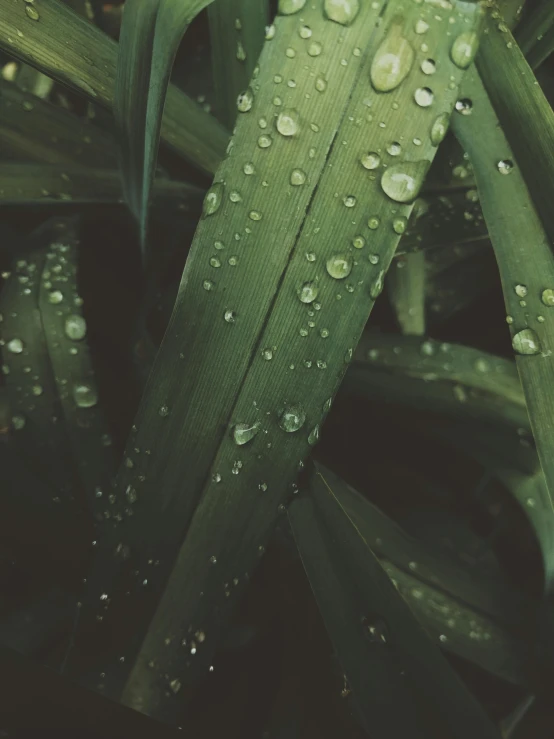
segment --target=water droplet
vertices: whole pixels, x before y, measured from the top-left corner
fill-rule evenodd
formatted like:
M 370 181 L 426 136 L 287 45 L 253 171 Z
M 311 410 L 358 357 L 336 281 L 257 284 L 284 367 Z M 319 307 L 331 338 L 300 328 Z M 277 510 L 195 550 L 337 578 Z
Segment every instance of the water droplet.
M 263 492 L 267 491 L 268 488 L 267 483 L 263 482 L 262 482 L 258 484 L 258 489 L 262 491 Z
M 270 135 L 266 134 L 263 134 L 259 137 L 258 142 L 258 146 L 263 149 L 266 148 L 270 147 L 272 143 L 272 139 Z
M 380 92 L 388 92 L 398 87 L 408 74 L 414 61 L 414 51 L 410 43 L 402 34 L 402 26 L 395 24 L 391 28 L 387 36 L 383 41 L 376 53 L 371 66 L 370 77 L 374 89 Z
M 356 204 L 357 200 L 355 196 L 352 195 L 348 195 L 343 198 L 343 202 L 346 207 L 349 208 L 353 208 Z
M 536 502 L 534 498 L 530 497 L 528 497 L 525 502 L 527 506 L 533 508 L 536 506 Z
M 14 354 L 21 354 L 24 348 L 24 344 L 22 340 L 18 338 L 14 338 L 8 342 L 7 347 L 8 351 Z
M 324 92 L 327 88 L 327 81 L 322 77 L 320 76 L 316 78 L 315 85 L 316 90 L 320 92 Z
M 305 172 L 301 169 L 296 168 L 292 170 L 290 177 L 290 184 L 294 186 L 300 186 L 305 184 L 307 177 Z
M 323 47 L 321 43 L 317 41 L 313 41 L 308 47 L 307 52 L 309 56 L 314 57 L 319 56 L 322 52 Z
M 309 39 L 312 35 L 312 31 L 310 27 L 306 25 L 302 25 L 299 30 L 299 34 L 300 38 L 305 39 Z
M 158 413 L 161 417 L 166 417 L 169 415 L 170 411 L 168 406 L 164 404 L 165 405 L 160 406 Z
M 426 87 L 417 88 L 414 94 L 414 99 L 417 104 L 421 107 L 428 107 L 432 105 L 434 98 L 434 94 L 431 89 Z
M 281 429 L 289 433 L 295 432 L 302 427 L 306 420 L 306 414 L 301 405 L 287 405 L 281 413 L 279 420 L 279 425 Z
M 376 216 L 373 216 L 368 219 L 368 226 L 371 230 L 375 230 L 379 227 L 380 223 L 380 219 Z
M 400 217 L 393 220 L 393 230 L 398 234 L 402 234 L 405 232 L 407 225 L 407 219 L 404 217 Z
M 221 261 L 216 257 L 211 257 L 209 261 L 209 264 L 214 268 L 219 268 L 221 265 Z
M 285 15 L 289 15 L 294 14 L 300 11 L 306 4 L 306 0 L 279 0 L 278 10 L 280 14 Z
M 521 284 L 517 284 L 514 289 L 515 292 L 518 297 L 523 298 L 528 294 L 528 290 L 526 286 Z
M 255 424 L 239 423 L 233 426 L 233 439 L 237 445 L 245 445 L 257 435 L 260 429 L 261 425 L 259 422 L 253 423 Z
M 12 417 L 12 425 L 15 431 L 16 430 L 22 430 L 26 423 L 25 415 L 24 417 L 22 414 L 17 414 Z
M 224 314 L 224 320 L 229 323 L 234 323 L 236 318 L 236 314 L 235 311 L 231 310 L 227 310 Z
M 311 446 L 315 445 L 318 441 L 320 432 L 319 425 L 316 425 L 309 434 L 308 438 L 308 442 Z
M 317 257 L 316 258 L 316 254 L 313 252 L 307 252 L 306 255 L 305 255 L 308 262 L 315 262 Z
M 181 688 L 181 682 L 179 679 L 175 678 L 175 679 L 171 680 L 169 684 L 170 687 L 173 693 L 175 693 L 175 694 L 179 692 Z
M 361 235 L 356 235 L 358 236 L 355 236 L 352 242 L 353 246 L 358 249 L 362 249 L 366 244 L 366 242 L 365 238 Z
M 369 262 L 373 265 L 377 265 L 379 261 L 379 255 L 370 253 L 368 256 L 368 258 Z
M 87 328 L 86 321 L 82 316 L 76 315 L 70 315 L 65 319 L 64 328 L 65 334 L 70 340 L 77 341 L 82 340 L 86 336 Z
M 262 218 L 262 213 L 258 211 L 253 210 L 249 212 L 249 218 L 254 221 L 260 221 Z
M 550 288 L 542 290 L 541 296 L 541 300 L 543 304 L 549 307 L 554 307 L 554 289 Z
M 479 43 L 479 38 L 477 33 L 468 31 L 461 34 L 454 41 L 450 52 L 451 58 L 455 65 L 462 69 L 467 69 L 473 61 L 476 55 Z
M 322 338 L 327 338 L 329 335 L 329 329 L 325 328 L 322 328 L 319 333 Z
M 370 170 L 376 169 L 380 165 L 381 161 L 380 157 L 377 153 L 373 152 L 368 152 L 361 157 L 360 161 L 362 165 L 365 169 Z
M 249 87 L 246 91 L 242 92 L 237 99 L 237 108 L 239 112 L 247 112 L 251 110 L 253 104 L 254 96 L 252 89 Z
M 326 268 L 329 275 L 336 279 L 345 279 L 351 272 L 353 264 L 351 257 L 347 254 L 336 254 L 329 258 L 326 263 Z
M 420 18 L 421 19 L 418 19 L 414 27 L 415 33 L 419 35 L 421 35 L 425 33 L 429 30 L 429 24 L 424 20 Z
M 505 159 L 498 162 L 497 164 L 497 168 L 500 173 L 504 175 L 510 174 L 514 166 L 513 161 L 509 159 Z
M 134 504 L 137 500 L 137 494 L 135 488 L 130 485 L 128 485 L 125 492 L 125 497 L 126 495 L 127 500 L 130 504 Z
M 276 127 L 278 132 L 282 135 L 288 137 L 293 136 L 298 133 L 299 127 L 299 115 L 297 110 L 293 109 L 285 109 L 279 113 L 276 122 Z
M 392 156 L 396 156 L 400 155 L 402 148 L 400 143 L 395 141 L 390 143 L 387 148 L 387 152 Z
M 221 482 L 221 480 L 222 478 L 220 473 L 214 473 L 212 476 L 212 481 L 217 484 L 217 483 Z
M 73 387 L 73 397 L 77 406 L 80 408 L 87 408 L 94 407 L 98 401 L 98 396 L 96 390 L 91 385 L 84 383 L 78 384 Z
M 285 52 L 285 54 L 287 57 L 288 58 L 293 58 L 296 56 L 296 52 L 292 47 L 288 47 Z
M 370 296 L 372 300 L 376 300 L 382 292 L 384 284 L 385 271 L 381 270 L 378 274 L 376 278 L 370 287 Z
M 273 353 L 272 349 L 268 348 L 266 348 L 262 350 L 262 356 L 266 361 L 270 361 L 273 357 Z
M 38 21 L 40 16 L 39 15 L 38 11 L 31 5 L 27 4 L 25 8 L 27 16 L 31 19 L 35 21 Z
M 471 99 L 467 98 L 463 98 L 456 101 L 455 106 L 455 110 L 462 115 L 471 115 L 473 108 L 473 104 Z
M 359 0 L 324 0 L 324 11 L 327 18 L 342 25 L 350 25 L 355 19 L 359 11 Z
M 539 340 L 537 334 L 532 329 L 526 328 L 515 334 L 512 339 L 512 345 L 515 352 L 521 355 L 535 355 L 540 353 L 541 349 Z
M 272 24 L 265 27 L 265 40 L 271 40 L 275 37 L 276 29 L 275 25 L 273 24 Z
M 202 215 L 206 217 L 216 213 L 220 206 L 223 198 L 224 186 L 222 182 L 215 182 L 207 192 L 204 199 Z
M 301 302 L 308 304 L 313 302 L 317 297 L 319 291 L 318 287 L 317 282 L 313 281 L 309 281 L 304 283 L 297 291 L 298 296 Z
M 362 623 L 366 631 L 366 635 L 371 642 L 385 644 L 389 641 L 388 629 L 384 620 L 377 616 L 373 616 L 362 619 Z
M 436 64 L 434 60 L 430 59 L 427 59 L 421 62 L 421 69 L 425 75 L 433 75 L 436 71 Z
M 417 196 L 422 184 L 429 165 L 429 160 L 420 160 L 413 162 L 404 162 L 387 168 L 383 173 L 381 180 L 381 185 L 384 192 L 394 201 L 404 203 L 410 202 Z
M 443 113 L 436 118 L 431 127 L 430 134 L 430 141 L 433 146 L 438 146 L 444 139 L 448 130 L 449 122 L 449 117 L 447 113 Z
M 62 302 L 63 300 L 63 296 L 62 292 L 58 290 L 53 290 L 55 291 L 50 292 L 48 296 L 49 303 L 54 304 L 58 304 Z
M 204 290 L 209 291 L 213 290 L 214 284 L 211 280 L 204 280 L 203 282 L 203 286 Z

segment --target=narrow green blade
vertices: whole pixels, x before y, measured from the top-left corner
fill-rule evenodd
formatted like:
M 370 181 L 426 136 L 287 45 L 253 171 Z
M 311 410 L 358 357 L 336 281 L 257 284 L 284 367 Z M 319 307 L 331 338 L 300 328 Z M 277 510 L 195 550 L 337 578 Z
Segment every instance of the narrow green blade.
M 395 311 L 398 323 L 403 334 L 419 336 L 425 334 L 425 302 L 426 264 L 424 252 L 417 252 L 395 260 L 387 276 L 387 289 L 390 301 Z

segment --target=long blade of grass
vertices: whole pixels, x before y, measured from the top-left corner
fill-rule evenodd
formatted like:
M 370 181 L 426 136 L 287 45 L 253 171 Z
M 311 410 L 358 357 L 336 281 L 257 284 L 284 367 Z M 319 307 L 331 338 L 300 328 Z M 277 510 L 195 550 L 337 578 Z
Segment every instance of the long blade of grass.
M 136 661 L 134 643 L 120 644 L 127 660 L 106 670 L 106 686 L 116 694 L 130 664 L 134 665 L 122 700 L 147 712 L 170 717 L 183 698 L 165 690 L 164 673 L 176 681 L 177 693 L 208 669 L 215 644 L 232 605 L 256 563 L 301 460 L 317 441 L 320 426 L 376 298 L 430 161 L 456 98 L 447 81 L 464 73 L 448 60 L 452 40 L 444 35 L 436 8 L 416 6 L 401 18 L 394 2 L 372 38 L 381 7 L 363 3 L 350 25 L 333 2 L 306 4 L 301 14 L 277 18 L 275 38 L 262 50 L 259 75 L 240 104 L 241 114 L 229 154 L 205 200 L 204 213 L 185 270 L 173 317 L 156 360 L 127 451 L 135 467 L 121 469 L 117 483 L 119 506 L 129 486 L 137 493 L 136 515 L 114 537 L 89 580 L 91 613 L 94 622 L 101 592 L 112 592 L 112 612 L 140 601 L 146 618 L 136 628 L 138 639 L 145 635 L 146 621 L 158 607 Z M 404 165 L 413 176 L 413 190 L 397 192 L 389 174 L 397 160 L 385 148 L 402 138 L 407 141 Z M 380 76 L 380 62 L 390 45 L 401 51 L 405 81 L 397 79 L 390 90 Z M 145 588 L 131 587 L 132 598 L 121 597 L 128 589 L 113 551 L 120 542 L 131 555 L 125 565 L 144 574 Z M 476 6 L 463 4 L 453 14 L 452 37 L 478 22 Z M 437 66 L 433 108 L 421 62 L 430 57 L 445 60 Z M 415 52 L 421 45 L 413 26 L 421 15 L 429 25 L 426 52 Z M 183 654 L 166 648 L 163 634 L 188 645 Z M 190 643 L 197 631 L 209 634 L 189 660 Z M 298 31 L 303 24 L 312 28 L 312 37 L 304 40 Z M 196 507 L 194 519 L 183 545 L 183 537 Z M 427 137 L 438 117 L 433 142 Z M 147 560 L 161 561 L 154 571 Z M 161 671 L 147 668 L 153 659 Z M 389 168 L 376 164 L 375 153 Z M 109 612 L 101 625 L 109 628 Z M 297 87 L 282 84 L 293 78 Z M 308 64 L 314 76 L 302 70 Z
M 2 185 L 0 192 L 0 206 L 13 205 L 65 203 L 72 205 L 76 203 L 123 203 L 121 180 L 118 170 L 84 168 L 80 166 L 23 164 L 15 163 L 0 163 L 0 178 Z M 158 179 L 153 194 L 157 202 L 187 204 L 200 203 L 204 191 L 194 185 L 165 179 Z
M 101 31 L 58 0 L 41 0 L 40 4 L 5 2 L 0 3 L 0 47 L 9 54 L 39 69 L 49 76 L 83 94 L 92 101 L 109 109 L 113 106 L 118 44 Z M 224 155 L 228 139 L 227 131 L 211 116 L 176 87 L 170 85 L 162 128 L 162 139 L 178 153 L 207 173 L 213 173 Z
M 115 86 L 114 115 L 119 128 L 124 194 L 131 210 L 139 223 L 142 249 L 144 257 L 146 246 L 148 206 L 158 150 L 163 110 L 173 63 L 181 39 L 193 18 L 213 0 L 154 0 L 146 3 L 142 0 L 128 0 L 125 5 L 119 43 L 119 51 Z
M 328 630 L 349 681 L 359 710 L 364 713 L 366 730 L 377 737 L 402 736 L 402 723 L 408 720 L 412 725 L 411 733 L 415 736 L 423 729 L 422 735 L 464 737 L 473 735 L 499 737 L 497 729 L 420 626 L 375 557 L 367 540 L 321 473 L 316 473 L 312 482 L 312 504 L 301 499 L 290 506 L 289 517 L 301 556 Z M 415 711 L 408 698 L 402 695 L 402 682 L 419 709 Z M 399 724 L 389 713 L 400 707 Z M 364 672 L 375 670 L 377 665 L 372 684 Z
M 516 30 L 515 35 L 518 44 L 522 52 L 533 69 L 538 68 L 554 50 L 554 8 L 548 0 L 543 1 L 535 8 Z
M 403 334 L 420 336 L 425 333 L 425 301 L 426 267 L 425 252 L 417 252 L 396 260 L 387 277 L 387 289 L 390 301 L 395 311 L 397 320 Z
M 84 165 L 97 168 L 113 168 L 118 160 L 113 138 L 102 130 L 89 124 L 68 111 L 19 90 L 14 84 L 0 79 L 0 146 L 11 152 L 20 161 L 29 160 L 59 165 Z M 63 140 L 63 147 L 59 145 Z
M 218 114 L 220 118 L 230 130 L 234 127 L 237 113 L 236 101 L 239 94 L 247 89 L 259 55 L 262 48 L 269 18 L 269 0 L 226 0 L 214 2 L 208 8 L 212 57 L 212 65 Z M 275 30 L 268 27 L 268 36 Z
M 554 258 L 551 248 L 551 242 L 535 209 L 536 202 L 524 179 L 525 170 L 519 166 L 520 157 L 516 160 L 476 71 L 472 70 L 464 82 L 464 94 L 473 101 L 473 115 L 457 117 L 453 123 L 455 133 L 471 157 L 479 190 L 481 203 L 498 263 L 516 361 L 525 395 L 530 420 L 551 499 L 554 493 L 554 403 L 544 391 L 554 380 L 554 315 L 550 310 L 549 295 L 554 305 Z M 540 180 L 542 170 L 539 166 L 536 177 Z M 510 203 L 510 208 L 506 210 L 505 203 Z

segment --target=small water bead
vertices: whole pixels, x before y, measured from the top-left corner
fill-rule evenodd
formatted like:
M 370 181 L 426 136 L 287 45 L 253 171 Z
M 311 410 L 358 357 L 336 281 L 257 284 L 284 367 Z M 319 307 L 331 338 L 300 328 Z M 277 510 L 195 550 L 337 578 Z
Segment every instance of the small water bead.
M 24 344 L 22 340 L 18 338 L 14 338 L 8 342 L 7 347 L 8 351 L 14 354 L 21 354 L 24 348 Z
M 554 307 L 554 289 L 550 288 L 547 288 L 542 291 L 541 296 L 541 300 L 543 304 L 549 307 Z
M 35 21 L 38 21 L 40 16 L 39 15 L 38 11 L 31 5 L 27 4 L 25 8 L 26 13 L 29 18 Z
M 416 34 L 421 35 L 425 33 L 429 30 L 429 24 L 424 20 L 420 18 L 415 24 L 414 29 Z
M 326 361 L 322 360 L 317 360 L 316 364 L 317 368 L 322 370 L 327 368 L 327 364 Z
M 17 414 L 12 417 L 12 425 L 15 431 L 16 430 L 22 430 L 26 423 L 25 415 L 24 417 L 22 414 Z
M 249 212 L 249 218 L 254 221 L 260 221 L 262 218 L 262 214 L 258 211 L 253 210 Z
M 42 395 L 43 393 L 43 388 L 40 384 L 36 384 L 32 386 L 31 390 L 33 395 L 38 397 Z
M 91 385 L 84 383 L 74 385 L 73 390 L 73 397 L 77 406 L 81 408 L 90 408 L 95 406 L 98 401 L 98 396 L 96 390 Z
M 427 159 L 413 162 L 404 162 L 387 168 L 383 173 L 381 180 L 381 186 L 384 192 L 394 201 L 404 203 L 411 202 L 417 195 L 423 183 L 424 178 L 430 163 Z
M 309 56 L 314 57 L 319 56 L 322 52 L 323 48 L 321 43 L 317 41 L 313 41 L 308 47 L 307 52 Z
M 528 292 L 528 290 L 526 286 L 521 284 L 517 284 L 514 288 L 515 293 L 518 297 L 523 298 L 527 296 Z
M 296 56 L 296 52 L 292 47 L 288 47 L 285 52 L 285 54 L 287 57 L 288 58 L 293 58 Z
M 353 246 L 358 249 L 362 249 L 366 244 L 366 242 L 365 238 L 361 235 L 356 235 L 358 236 L 355 236 L 352 242 Z
M 299 331 L 300 336 L 305 337 L 309 336 L 308 335 L 308 331 L 306 328 L 302 327 Z
M 473 105 L 472 100 L 468 98 L 463 98 L 456 101 L 455 106 L 455 110 L 462 115 L 469 115 L 472 113 Z
M 343 204 L 348 208 L 352 208 L 356 206 L 357 200 L 355 196 L 351 195 L 348 195 L 343 197 Z
M 237 99 L 237 110 L 240 112 L 247 112 L 251 110 L 253 104 L 254 96 L 252 89 L 249 87 L 246 91 L 242 92 Z
M 421 107 L 428 107 L 432 105 L 434 98 L 434 94 L 431 89 L 426 87 L 416 89 L 414 95 L 414 99 L 417 104 Z
M 402 34 L 402 26 L 398 24 L 393 24 L 388 34 L 379 47 L 372 62 L 370 73 L 370 79 L 374 89 L 380 92 L 389 92 L 398 87 L 408 74 L 413 64 L 415 53 L 410 43 Z
M 82 316 L 76 315 L 71 315 L 66 318 L 64 325 L 64 332 L 68 339 L 75 341 L 79 341 L 85 338 L 87 330 L 86 320 Z
M 545 319 L 543 315 L 537 315 L 537 321 L 540 323 L 544 323 Z
M 236 59 L 239 61 L 245 61 L 246 59 L 246 52 L 243 45 L 241 41 L 237 41 L 236 55 Z
M 315 253 L 313 252 L 307 252 L 305 255 L 306 258 L 308 262 L 315 262 L 317 258 Z
M 229 200 L 234 203 L 240 202 L 242 201 L 242 197 L 240 193 L 238 191 L 234 190 L 230 192 L 229 196 Z
M 376 278 L 370 287 L 370 297 L 374 300 L 376 300 L 382 292 L 384 284 L 385 271 L 381 270 L 378 274 Z
M 223 242 L 216 240 L 214 243 L 214 247 L 218 250 L 222 250 L 225 248 Z
M 515 334 L 512 339 L 512 346 L 516 353 L 523 355 L 534 355 L 539 354 L 541 350 L 539 338 L 533 329 L 526 328 Z
M 260 421 L 253 424 L 241 423 L 236 424 L 233 428 L 233 439 L 237 445 L 245 445 L 250 441 L 258 434 L 261 427 Z
M 320 433 L 319 425 L 316 425 L 309 434 L 308 437 L 308 444 L 311 446 L 315 445 L 318 442 Z
M 267 491 L 268 487 L 267 483 L 263 482 L 258 484 L 258 489 L 262 491 L 263 492 Z
M 324 92 L 327 88 L 327 81 L 322 77 L 320 76 L 316 78 L 315 83 L 315 89 L 319 92 Z
M 342 25 L 350 25 L 355 19 L 358 14 L 360 6 L 359 0 L 324 0 L 324 11 L 327 18 Z
M 273 356 L 273 350 L 270 348 L 264 348 L 261 353 L 264 360 L 268 361 L 272 360 Z
M 224 191 L 224 186 L 222 182 L 216 182 L 208 190 L 204 199 L 202 213 L 203 217 L 207 217 L 217 212 L 222 202 Z
M 421 62 L 421 69 L 423 73 L 427 75 L 433 75 L 436 71 L 436 64 L 434 60 L 430 59 L 427 59 Z
M 280 415 L 279 421 L 279 425 L 281 429 L 288 433 L 292 433 L 298 431 L 304 424 L 306 420 L 306 414 L 301 405 L 293 404 L 286 406 Z
M 367 222 L 368 227 L 372 230 L 376 230 L 379 226 L 380 225 L 380 221 L 379 217 L 375 216 L 373 216 L 368 219 L 368 224 Z
M 290 184 L 293 186 L 301 186 L 305 184 L 307 177 L 305 172 L 302 169 L 296 168 L 292 170 L 290 177 Z
M 319 333 L 322 338 L 328 338 L 329 334 L 329 330 L 326 328 L 322 328 Z
M 255 168 L 252 162 L 248 162 L 243 165 L 243 171 L 245 175 L 253 175 L 255 172 Z
M 278 12 L 283 15 L 291 15 L 296 13 L 303 9 L 306 3 L 306 0 L 279 0 Z
M 298 111 L 295 109 L 285 109 L 280 112 L 276 120 L 276 127 L 278 132 L 285 137 L 291 137 L 298 133 L 300 119 Z
M 213 290 L 214 284 L 212 281 L 208 280 L 204 280 L 203 282 L 203 286 L 204 290 L 209 291 Z
M 222 478 L 220 473 L 216 473 L 212 475 L 212 481 L 217 484 L 221 482 Z
M 455 39 L 451 48 L 450 56 L 455 65 L 461 69 L 467 69 L 473 61 L 477 52 L 479 44 L 479 38 L 477 33 L 468 31 L 461 34 Z
M 378 264 L 380 259 L 378 254 L 372 254 L 369 254 L 368 259 L 371 264 L 375 266 L 376 265 Z
M 316 281 L 307 281 L 298 289 L 297 294 L 299 298 L 302 303 L 309 304 L 313 302 L 317 297 L 319 290 L 318 286 Z
M 228 260 L 228 264 L 231 266 L 237 266 L 237 265 L 239 262 L 239 258 L 236 256 L 231 256 Z
M 305 39 L 309 39 L 312 35 L 312 31 L 310 27 L 306 25 L 302 25 L 299 30 L 299 34 L 300 38 Z
M 513 161 L 509 159 L 505 159 L 498 162 L 497 164 L 497 168 L 500 173 L 504 175 L 509 175 L 512 171 L 514 166 Z
M 209 261 L 210 266 L 214 267 L 212 268 L 217 268 L 221 267 L 221 261 L 216 257 L 211 257 Z
M 259 148 L 265 149 L 266 148 L 270 147 L 272 143 L 272 139 L 270 135 L 266 134 L 262 134 L 259 138 L 257 143 L 258 143 Z
M 376 616 L 372 616 L 361 620 L 366 632 L 366 635 L 370 641 L 374 643 L 385 644 L 389 641 L 388 629 L 386 623 L 380 618 Z
M 448 130 L 449 122 L 449 116 L 447 113 L 443 113 L 436 118 L 431 127 L 430 134 L 430 141 L 433 146 L 438 146 L 444 139 Z
M 368 170 L 373 170 L 379 167 L 381 160 L 380 156 L 374 152 L 368 152 L 361 157 L 360 161 L 363 167 Z
M 407 219 L 404 217 L 400 217 L 393 220 L 393 230 L 398 234 L 402 234 L 405 232 L 407 225 Z
M 400 143 L 395 141 L 396 142 L 391 142 L 387 147 L 387 152 L 392 156 L 397 156 L 401 154 L 402 148 Z
M 55 291 L 50 292 L 48 296 L 48 300 L 50 304 L 54 304 L 55 305 L 61 303 L 63 300 L 63 296 L 62 292 L 58 290 L 53 290 Z
M 228 323 L 234 323 L 236 318 L 236 314 L 235 312 L 231 310 L 227 310 L 224 314 L 224 320 Z
M 347 254 L 336 254 L 329 258 L 326 263 L 326 268 L 329 275 L 335 279 L 344 279 L 351 273 L 353 264 L 352 258 Z

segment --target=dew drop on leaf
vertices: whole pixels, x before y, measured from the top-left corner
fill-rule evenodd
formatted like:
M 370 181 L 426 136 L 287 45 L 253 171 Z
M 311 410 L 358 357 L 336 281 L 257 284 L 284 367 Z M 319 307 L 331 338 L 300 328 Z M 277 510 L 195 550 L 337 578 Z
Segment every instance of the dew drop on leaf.
M 521 355 L 535 355 L 540 353 L 541 349 L 538 337 L 534 330 L 527 328 L 516 333 L 512 339 L 512 345 L 515 352 Z
M 393 24 L 388 34 L 381 44 L 376 53 L 371 66 L 370 75 L 371 82 L 375 90 L 379 92 L 388 92 L 397 88 L 410 72 L 414 59 L 414 50 L 410 43 L 402 34 L 402 26 Z
M 279 0 L 278 12 L 283 15 L 291 15 L 296 13 L 303 9 L 306 3 L 306 0 Z
M 302 169 L 296 168 L 292 170 L 290 177 L 290 184 L 294 186 L 300 186 L 305 184 L 307 178 L 305 173 Z
M 285 137 L 290 137 L 296 135 L 299 130 L 299 115 L 297 110 L 293 109 L 285 109 L 279 113 L 276 122 L 276 127 L 278 132 Z
M 237 101 L 237 108 L 239 112 L 247 112 L 251 110 L 253 104 L 254 96 L 252 89 L 248 88 L 245 92 L 243 92 L 238 96 Z
M 65 334 L 70 340 L 77 341 L 82 340 L 86 336 L 87 328 L 86 321 L 82 316 L 76 315 L 71 315 L 66 318 L 64 325 L 64 330 Z
M 327 18 L 342 25 L 350 25 L 355 19 L 359 11 L 359 0 L 324 0 L 324 11 Z
M 497 168 L 500 174 L 506 175 L 510 174 L 514 166 L 513 162 L 509 159 L 505 159 L 498 162 L 497 164 Z
M 404 162 L 387 168 L 383 173 L 381 180 L 381 185 L 384 192 L 394 201 L 404 203 L 411 202 L 418 194 L 422 184 L 429 165 L 429 160 L 422 160 L 414 162 Z
M 454 41 L 451 50 L 451 58 L 455 65 L 461 69 L 467 69 L 473 61 L 477 53 L 479 42 L 479 36 L 474 32 L 467 32 L 460 34 Z
M 301 286 L 297 292 L 300 301 L 306 304 L 312 303 L 317 297 L 319 291 L 317 283 L 314 281 L 308 281 Z
M 554 307 L 554 289 L 550 288 L 547 288 L 542 291 L 541 296 L 541 300 L 543 304 L 549 307 Z
M 286 432 L 290 433 L 298 431 L 302 427 L 306 420 L 306 414 L 301 405 L 287 405 L 280 414 L 279 423 L 280 428 Z
M 376 169 L 380 165 L 381 161 L 380 156 L 375 152 L 369 152 L 361 156 L 360 162 L 365 169 L 370 170 Z
M 78 383 L 73 388 L 73 395 L 76 405 L 81 408 L 87 408 L 94 407 L 98 401 L 97 391 L 90 385 L 86 383 Z
M 349 254 L 334 254 L 327 260 L 326 267 L 328 274 L 335 279 L 345 279 L 351 272 L 353 264 L 352 259 Z
M 222 182 L 216 182 L 208 190 L 204 199 L 202 215 L 205 217 L 209 216 L 217 212 L 221 204 L 224 191 L 224 186 Z
M 233 428 L 233 439 L 237 445 L 245 445 L 257 435 L 260 429 L 261 424 L 257 422 L 253 424 L 241 423 L 236 424 Z
M 414 94 L 414 99 L 417 104 L 421 107 L 428 107 L 432 105 L 434 98 L 434 94 L 430 88 L 426 87 L 417 88 Z
M 430 134 L 430 141 L 433 146 L 438 146 L 444 139 L 448 130 L 449 122 L 449 117 L 447 113 L 443 113 L 436 118 L 431 127 Z

